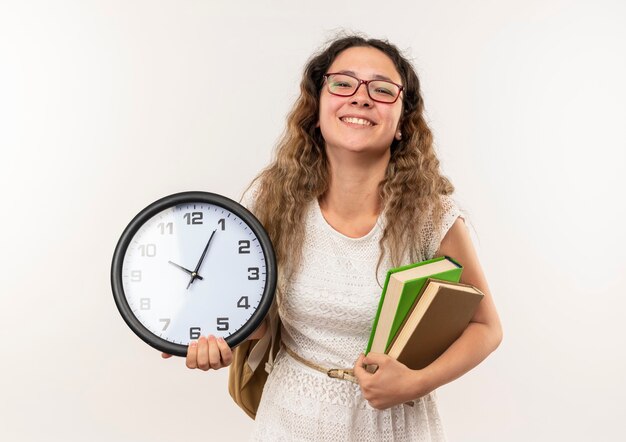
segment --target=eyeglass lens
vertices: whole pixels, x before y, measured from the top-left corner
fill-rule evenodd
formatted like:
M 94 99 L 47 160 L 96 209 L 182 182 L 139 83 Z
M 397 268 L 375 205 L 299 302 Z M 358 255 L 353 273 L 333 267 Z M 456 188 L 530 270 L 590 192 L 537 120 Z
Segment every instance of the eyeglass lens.
M 383 102 L 394 102 L 400 92 L 400 88 L 393 83 L 383 80 L 372 80 L 367 84 L 369 95 L 373 100 Z M 333 94 L 341 96 L 350 96 L 354 94 L 359 84 L 359 80 L 351 76 L 342 74 L 335 74 L 329 76 L 327 80 L 329 91 Z

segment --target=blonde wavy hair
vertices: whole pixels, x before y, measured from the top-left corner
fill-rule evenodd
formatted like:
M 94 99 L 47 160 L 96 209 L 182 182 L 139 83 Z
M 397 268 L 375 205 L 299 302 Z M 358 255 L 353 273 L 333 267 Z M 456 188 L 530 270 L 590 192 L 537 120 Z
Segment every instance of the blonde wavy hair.
M 304 224 L 305 210 L 309 202 L 320 197 L 328 190 L 330 175 L 324 140 L 318 127 L 320 94 L 323 86 L 323 76 L 339 53 L 351 47 L 373 47 L 385 53 L 393 62 L 402 79 L 403 89 L 402 104 L 403 108 L 400 124 L 402 140 L 394 140 L 390 147 L 391 155 L 384 179 L 378 185 L 383 210 L 387 219 L 380 242 L 380 254 L 377 271 L 386 252 L 394 266 L 403 265 L 402 259 L 407 256 L 411 263 L 426 259 L 421 232 L 427 215 L 431 210 L 435 231 L 439 231 L 443 209 L 440 195 L 453 194 L 454 188 L 450 181 L 440 173 L 440 164 L 433 147 L 433 136 L 423 116 L 424 107 L 417 75 L 411 64 L 395 46 L 386 41 L 352 35 L 338 38 L 330 42 L 309 60 L 305 68 L 300 86 L 301 93 L 287 119 L 287 127 L 277 145 L 273 162 L 254 179 L 248 189 L 258 182 L 257 191 L 251 209 L 267 230 L 275 249 L 280 281 L 287 281 L 299 267 L 305 235 Z

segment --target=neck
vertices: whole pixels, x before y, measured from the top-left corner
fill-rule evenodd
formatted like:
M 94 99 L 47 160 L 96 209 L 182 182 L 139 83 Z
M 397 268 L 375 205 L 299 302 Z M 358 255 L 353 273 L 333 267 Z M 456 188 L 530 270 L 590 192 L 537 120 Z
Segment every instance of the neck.
M 379 184 L 384 179 L 389 159 L 389 152 L 373 159 L 355 152 L 340 158 L 329 153 L 330 177 L 329 190 L 320 198 L 320 206 L 323 211 L 347 220 L 365 217 L 377 217 L 381 210 L 381 203 L 379 193 Z

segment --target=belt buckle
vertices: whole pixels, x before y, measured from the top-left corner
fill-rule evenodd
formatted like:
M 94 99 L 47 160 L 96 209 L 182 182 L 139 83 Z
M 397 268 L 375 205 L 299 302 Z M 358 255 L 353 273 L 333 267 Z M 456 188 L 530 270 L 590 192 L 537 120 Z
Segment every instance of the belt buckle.
M 335 369 L 329 369 L 327 370 L 327 374 L 330 378 L 343 379 L 344 379 L 345 374 L 345 370 L 341 369 L 333 368 Z

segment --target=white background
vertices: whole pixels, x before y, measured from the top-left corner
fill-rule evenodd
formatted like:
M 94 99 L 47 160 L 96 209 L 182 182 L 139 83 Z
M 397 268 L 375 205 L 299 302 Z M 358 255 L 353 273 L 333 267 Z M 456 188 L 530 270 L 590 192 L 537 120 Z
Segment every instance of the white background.
M 116 241 L 129 220 L 145 205 L 167 194 L 185 190 L 209 190 L 237 199 L 249 180 L 268 163 L 298 89 L 302 68 L 311 53 L 341 28 L 391 40 L 408 54 L 418 70 L 443 172 L 457 186 L 456 199 L 470 215 L 473 236 L 504 326 L 504 340 L 499 349 L 474 371 L 438 390 L 441 415 L 450 441 L 623 440 L 626 329 L 623 324 L 626 267 L 624 225 L 626 85 L 626 6 L 620 1 L 325 1 L 301 3 L 277 0 L 245 2 L 145 1 L 3 1 L 0 5 L 0 233 L 0 330 L 2 341 L 0 389 L 0 440 L 139 441 L 246 439 L 253 424 L 231 401 L 226 390 L 227 372 L 188 371 L 180 359 L 164 361 L 127 329 L 112 300 L 109 279 L 110 261 Z

